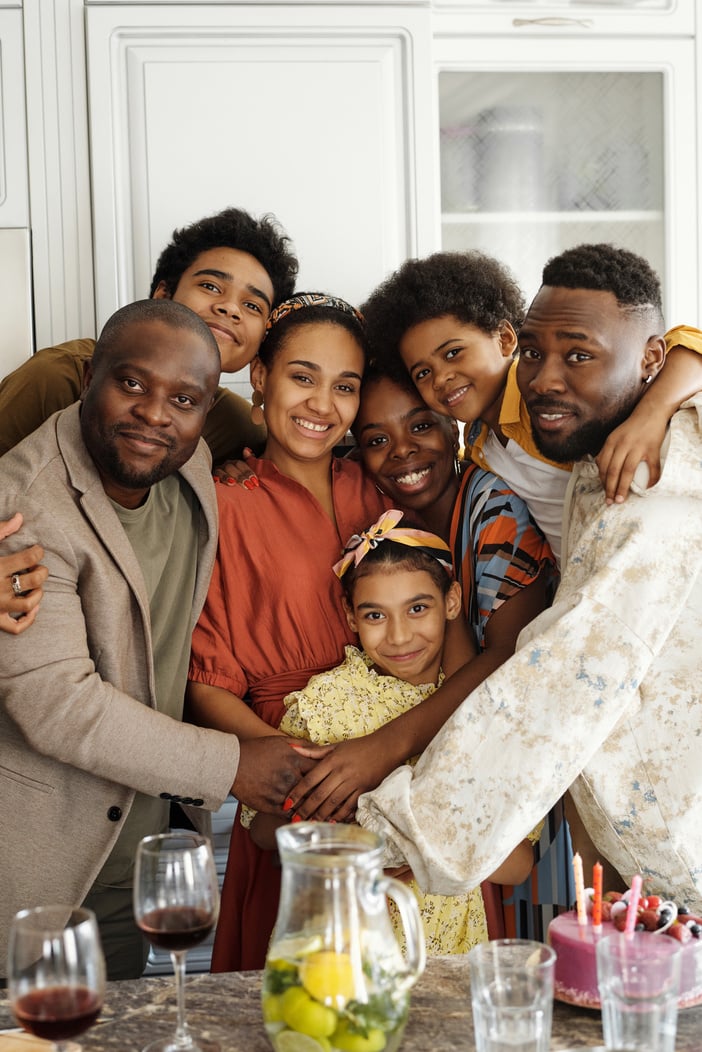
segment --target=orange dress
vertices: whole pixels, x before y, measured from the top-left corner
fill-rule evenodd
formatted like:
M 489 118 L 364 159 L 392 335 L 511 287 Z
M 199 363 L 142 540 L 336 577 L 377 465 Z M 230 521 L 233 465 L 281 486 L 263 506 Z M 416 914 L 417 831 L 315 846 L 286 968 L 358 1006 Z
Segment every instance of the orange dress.
M 283 716 L 285 695 L 306 685 L 311 676 L 342 663 L 345 645 L 356 641 L 343 613 L 341 584 L 332 570 L 348 537 L 373 523 L 391 504 L 363 474 L 359 463 L 346 460 L 332 461 L 332 490 L 337 529 L 311 493 L 300 484 L 281 474 L 269 460 L 248 458 L 260 482 L 253 491 L 217 485 L 220 522 L 218 555 L 205 607 L 193 635 L 190 680 L 223 688 L 246 700 L 264 721 L 276 727 Z M 237 820 L 231 840 L 212 961 L 212 971 L 262 969 L 278 906 L 280 871 L 276 853 L 260 851 Z

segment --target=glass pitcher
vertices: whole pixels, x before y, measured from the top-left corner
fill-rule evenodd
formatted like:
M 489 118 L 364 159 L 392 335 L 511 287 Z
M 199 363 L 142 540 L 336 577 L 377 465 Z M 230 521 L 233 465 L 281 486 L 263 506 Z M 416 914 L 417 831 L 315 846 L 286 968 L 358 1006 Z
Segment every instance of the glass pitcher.
M 416 899 L 404 884 L 382 874 L 382 838 L 357 826 L 326 823 L 302 823 L 281 828 L 276 832 L 282 867 L 281 900 L 264 970 L 262 995 L 264 1022 L 275 1052 L 394 1052 L 399 1046 L 409 1010 L 409 991 L 425 968 L 424 938 Z M 396 902 L 404 929 L 407 949 L 404 957 L 393 932 L 385 896 Z

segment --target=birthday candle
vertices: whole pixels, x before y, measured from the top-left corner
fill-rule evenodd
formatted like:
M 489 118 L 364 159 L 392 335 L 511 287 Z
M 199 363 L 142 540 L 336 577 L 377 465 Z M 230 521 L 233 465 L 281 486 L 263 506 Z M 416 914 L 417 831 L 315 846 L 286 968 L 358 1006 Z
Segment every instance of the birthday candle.
M 582 860 L 580 854 L 576 852 L 573 857 L 573 866 L 575 885 L 576 898 L 577 920 L 580 926 L 587 926 L 587 918 L 584 894 L 584 885 Z
M 596 932 L 601 931 L 602 925 L 602 896 L 603 866 L 597 861 L 593 867 L 593 902 L 592 913 L 593 927 Z
M 624 931 L 626 935 L 633 935 L 637 921 L 637 914 L 642 884 L 642 877 L 637 874 L 632 878 L 631 890 Z

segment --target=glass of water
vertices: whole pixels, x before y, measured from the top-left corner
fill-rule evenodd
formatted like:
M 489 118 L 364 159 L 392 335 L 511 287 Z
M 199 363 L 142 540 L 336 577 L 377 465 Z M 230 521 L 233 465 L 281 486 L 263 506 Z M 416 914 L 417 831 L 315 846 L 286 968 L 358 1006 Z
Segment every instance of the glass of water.
M 516 939 L 502 939 L 480 944 L 469 953 L 473 1018 L 477 1052 L 548 1052 L 551 1034 L 555 953 L 550 947 L 535 941 Z
M 674 1052 L 681 967 L 681 944 L 672 938 L 645 932 L 624 933 L 617 932 L 601 940 L 597 947 L 597 965 L 605 1048 L 638 1052 Z

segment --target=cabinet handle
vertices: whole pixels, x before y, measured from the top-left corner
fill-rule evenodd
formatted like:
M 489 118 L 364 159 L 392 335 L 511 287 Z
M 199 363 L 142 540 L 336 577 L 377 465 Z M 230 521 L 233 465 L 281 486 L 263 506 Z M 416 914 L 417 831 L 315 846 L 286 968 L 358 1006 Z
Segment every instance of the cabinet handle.
M 531 19 L 516 18 L 512 20 L 513 27 L 531 26 L 549 26 L 554 27 L 575 26 L 579 26 L 583 28 L 592 28 L 594 22 L 590 19 L 579 19 L 559 17 L 543 17 Z

